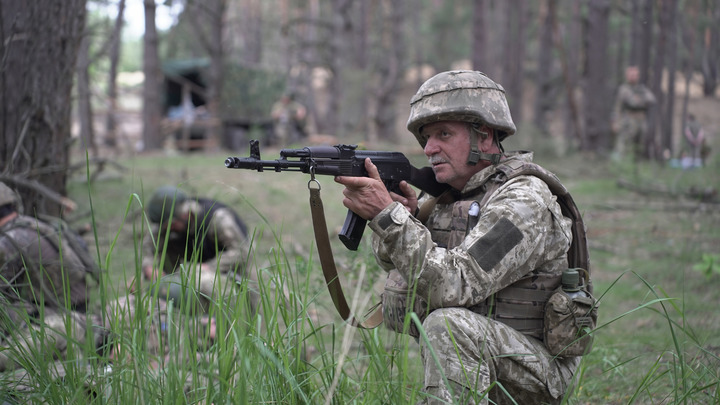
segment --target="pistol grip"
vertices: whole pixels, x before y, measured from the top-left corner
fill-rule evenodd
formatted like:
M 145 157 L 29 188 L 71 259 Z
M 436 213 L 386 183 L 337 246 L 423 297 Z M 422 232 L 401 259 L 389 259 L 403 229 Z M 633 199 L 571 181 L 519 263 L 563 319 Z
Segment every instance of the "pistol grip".
M 339 234 L 339 238 L 346 247 L 350 250 L 357 250 L 363 234 L 367 221 L 350 210 L 348 210 L 344 224 Z

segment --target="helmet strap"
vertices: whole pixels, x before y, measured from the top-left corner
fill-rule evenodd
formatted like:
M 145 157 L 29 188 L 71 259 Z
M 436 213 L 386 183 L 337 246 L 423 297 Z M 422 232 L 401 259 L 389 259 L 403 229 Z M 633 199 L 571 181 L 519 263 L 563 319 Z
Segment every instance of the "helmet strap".
M 467 165 L 476 165 L 481 160 L 489 161 L 494 165 L 498 164 L 503 155 L 503 150 L 502 146 L 498 143 L 501 153 L 499 154 L 492 154 L 481 152 L 478 147 L 478 135 L 476 131 L 472 130 L 471 129 L 469 138 L 470 144 L 470 150 L 467 161 Z
M 481 158 L 481 153 L 478 148 L 478 136 L 475 130 L 469 130 L 470 135 L 469 137 L 470 147 L 470 151 L 467 160 L 467 164 L 473 166 L 477 164 Z

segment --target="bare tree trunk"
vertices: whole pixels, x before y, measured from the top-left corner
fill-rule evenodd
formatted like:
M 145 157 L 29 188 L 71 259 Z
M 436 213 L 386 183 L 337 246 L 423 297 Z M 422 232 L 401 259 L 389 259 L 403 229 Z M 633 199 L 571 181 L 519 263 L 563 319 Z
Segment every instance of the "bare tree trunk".
M 113 147 L 117 146 L 117 120 L 116 116 L 117 112 L 117 77 L 120 54 L 121 36 L 123 25 L 125 6 L 125 0 L 118 1 L 118 11 L 114 27 L 110 41 L 109 56 L 109 66 L 107 90 L 107 114 L 105 124 L 105 137 L 104 142 L 106 146 Z
M 667 81 L 667 85 L 668 93 L 666 99 L 661 128 L 660 154 L 657 158 L 661 158 L 667 154 L 671 157 L 673 148 L 672 141 L 674 114 L 675 86 L 675 81 L 677 50 L 677 43 L 676 39 L 677 35 L 677 0 L 665 0 L 663 3 L 663 23 L 661 23 L 661 29 L 667 31 L 668 50 L 667 65 L 666 69 L 668 74 Z
M 210 65 L 208 73 L 208 78 L 206 106 L 208 117 L 205 127 L 205 138 L 211 141 L 205 145 L 219 145 L 220 133 L 222 126 L 221 102 L 224 79 L 224 41 L 223 34 L 225 27 L 225 17 L 227 9 L 227 0 L 209 0 L 190 3 L 191 23 L 195 29 L 195 34 L 203 48 L 210 58 Z
M 262 4 L 261 0 L 246 0 L 246 4 L 244 8 L 245 12 L 243 18 L 244 21 L 243 30 L 245 41 L 245 56 L 242 62 L 252 66 L 257 66 L 261 63 L 263 46 L 262 39 L 263 16 L 262 9 Z
M 502 83 L 505 88 L 509 104 L 511 107 L 513 118 L 517 125 L 523 120 L 522 105 L 521 101 L 523 91 L 525 42 L 526 9 L 524 0 L 508 0 L 506 6 L 508 27 L 505 42 L 506 51 L 505 68 L 505 72 Z
M 61 195 L 66 195 L 67 168 L 69 163 L 69 149 L 71 114 L 71 94 L 76 67 L 77 55 L 85 25 L 86 0 L 51 1 L 47 0 L 1 0 L 0 6 L 0 101 L 0 172 L 7 177 L 26 179 L 43 185 Z M 61 206 L 35 189 L 21 187 L 17 184 L 8 184 L 12 187 L 17 187 L 23 200 L 25 213 L 29 215 L 41 214 L 60 215 L 62 211 Z
M 143 150 L 159 150 L 163 145 L 161 129 L 161 74 L 158 50 L 158 38 L 155 20 L 156 10 L 155 0 L 144 0 L 145 20 L 145 25 L 143 61 L 144 82 L 143 89 L 143 107 L 142 111 L 143 123 Z
M 706 29 L 705 34 L 702 63 L 703 83 L 703 92 L 706 97 L 712 97 L 715 93 L 718 82 L 718 61 L 720 58 L 720 7 L 716 1 L 708 1 L 706 4 L 706 15 L 711 16 L 711 20 Z
M 631 5 L 631 13 L 630 36 L 629 66 L 639 66 L 641 58 L 641 52 L 643 40 L 643 24 L 638 23 L 642 20 L 642 14 L 641 1 L 639 0 L 630 1 Z
M 405 40 L 403 32 L 405 11 L 405 0 L 392 0 L 388 5 L 390 15 L 382 20 L 386 39 L 382 42 L 388 46 L 387 57 L 380 59 L 384 63 L 378 67 L 380 82 L 373 94 L 375 101 L 374 127 L 376 132 L 386 140 L 397 141 L 397 136 L 393 130 L 396 110 L 394 106 L 395 102 L 394 95 L 396 94 L 402 78 L 402 64 L 405 54 Z
M 661 145 L 657 138 L 658 132 L 658 124 L 660 124 L 662 108 L 665 102 L 665 97 L 662 91 L 662 77 L 665 66 L 665 62 L 668 39 L 668 32 L 665 26 L 665 9 L 666 5 L 664 5 L 659 14 L 660 22 L 660 27 L 654 61 L 652 65 L 652 75 L 649 87 L 658 101 L 650 107 L 648 114 L 649 118 L 648 125 L 648 129 L 644 143 L 645 149 L 645 156 L 649 159 L 659 160 L 662 156 Z
M 77 110 L 79 122 L 80 139 L 82 148 L 90 151 L 90 155 L 97 156 L 98 153 L 93 122 L 92 96 L 91 92 L 90 77 L 89 69 L 91 64 L 90 49 L 91 38 L 90 32 L 86 31 L 81 42 L 78 53 L 77 64 Z
M 582 32 L 581 5 L 577 2 L 572 2 L 571 15 L 566 42 L 567 46 L 562 45 L 564 42 L 556 19 L 554 30 L 554 39 L 556 48 L 559 50 L 566 94 L 566 109 L 564 121 L 565 135 L 568 145 L 578 147 L 584 144 L 585 137 L 582 125 L 581 109 L 579 103 L 577 95 L 579 86 L 578 80 L 579 76 L 578 67 L 581 66 L 580 55 Z
M 639 45 L 640 47 L 640 57 L 638 65 L 640 72 L 640 84 L 649 85 L 651 52 L 653 41 L 652 37 L 653 6 L 654 0 L 640 0 L 642 3 L 641 19 L 632 23 L 643 27 L 642 34 L 642 38 Z
M 589 0 L 588 27 L 586 35 L 587 45 L 587 83 L 585 91 L 585 112 L 587 141 L 581 149 L 603 154 L 611 148 L 610 124 L 611 106 L 609 92 L 606 84 L 608 53 L 608 31 L 610 4 L 610 0 Z
M 341 101 L 343 97 L 342 76 L 345 60 L 345 56 L 343 52 L 344 44 L 351 43 L 349 35 L 351 25 L 348 13 L 352 4 L 352 0 L 332 0 L 332 34 L 330 50 L 330 54 L 328 58 L 328 67 L 330 71 L 330 77 L 328 81 L 328 109 L 322 121 L 322 132 L 339 135 L 342 130 L 340 120 L 341 112 Z M 321 128 L 321 122 L 317 125 Z
M 486 0 L 473 0 L 474 5 L 472 19 L 472 54 L 471 56 L 473 69 L 483 71 L 487 66 L 487 39 L 485 19 L 486 11 Z
M 369 80 L 370 74 L 368 71 L 369 60 L 369 33 L 372 29 L 370 25 L 372 21 L 370 17 L 373 7 L 364 0 L 358 3 L 359 9 L 357 14 L 359 18 L 358 28 L 355 33 L 354 60 L 355 69 L 364 74 L 364 80 Z M 360 111 L 365 112 L 366 117 L 359 122 L 357 126 L 357 130 L 366 134 L 366 138 L 369 144 L 374 144 L 377 140 L 379 135 L 376 127 L 370 124 L 373 118 L 371 109 L 370 92 L 367 86 L 359 86 L 359 107 Z
M 537 91 L 536 96 L 533 121 L 534 125 L 544 134 L 549 134 L 549 129 L 547 122 L 547 113 L 551 110 L 554 103 L 553 84 L 555 75 L 552 68 L 553 64 L 553 31 L 556 24 L 556 18 L 557 0 L 546 0 L 545 13 L 540 35 L 540 41 L 538 49 L 538 66 L 536 74 Z
M 694 69 L 694 55 L 696 36 L 695 28 L 697 24 L 698 14 L 697 10 L 692 3 L 688 7 L 685 20 L 681 18 L 679 24 L 684 46 L 687 50 L 683 65 L 684 65 L 685 89 L 683 96 L 681 120 L 680 130 L 683 131 L 686 126 L 688 111 L 690 89 L 690 85 Z

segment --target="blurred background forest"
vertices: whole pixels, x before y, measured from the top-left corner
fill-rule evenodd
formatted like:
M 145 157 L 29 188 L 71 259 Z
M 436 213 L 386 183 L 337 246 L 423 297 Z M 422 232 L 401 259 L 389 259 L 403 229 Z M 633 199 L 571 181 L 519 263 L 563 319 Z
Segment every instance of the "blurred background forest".
M 266 137 L 272 126 L 270 114 L 273 103 L 284 94 L 291 94 L 308 109 L 309 142 L 364 142 L 368 147 L 412 141 L 404 128 L 411 96 L 423 80 L 440 71 L 457 68 L 480 69 L 506 88 L 510 107 L 523 139 L 545 140 L 562 154 L 579 151 L 594 156 L 607 156 L 612 146 L 611 115 L 616 91 L 627 65 L 638 65 L 641 79 L 659 99 L 649 115 L 650 130 L 642 152 L 647 159 L 664 163 L 677 154 L 682 129 L 689 111 L 693 112 L 711 137 L 718 129 L 718 75 L 720 59 L 720 4 L 715 0 L 455 0 L 330 0 L 164 0 L 0 1 L 0 123 L 0 179 L 20 186 L 28 212 L 61 213 L 65 199 L 71 150 L 84 150 L 99 166 L 123 155 L 167 149 L 243 149 L 249 139 Z

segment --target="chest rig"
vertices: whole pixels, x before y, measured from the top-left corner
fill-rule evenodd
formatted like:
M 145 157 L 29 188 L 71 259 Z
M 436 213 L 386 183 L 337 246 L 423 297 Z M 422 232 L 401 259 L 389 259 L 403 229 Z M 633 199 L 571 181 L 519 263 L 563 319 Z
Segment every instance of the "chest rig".
M 556 197 L 563 215 L 571 220 L 572 242 L 567 254 L 568 267 L 585 269 L 589 271 L 589 258 L 584 224 L 579 211 L 570 194 L 554 174 L 531 162 L 513 159 L 496 165 L 496 174 L 489 177 L 487 181 L 473 191 L 462 195 L 450 192 L 423 204 L 417 218 L 428 226 L 438 246 L 451 249 L 461 244 L 467 234 L 477 223 L 479 217 L 490 199 L 499 187 L 515 177 L 531 175 L 541 179 Z M 542 276 L 545 272 L 539 273 L 532 272 L 513 284 L 487 298 L 484 302 L 469 308 L 477 313 L 506 324 L 525 334 L 542 340 L 543 336 L 545 304 L 560 284 L 562 268 L 552 272 L 553 276 Z M 435 213 L 430 221 L 430 213 Z M 588 276 L 589 289 L 592 289 Z

